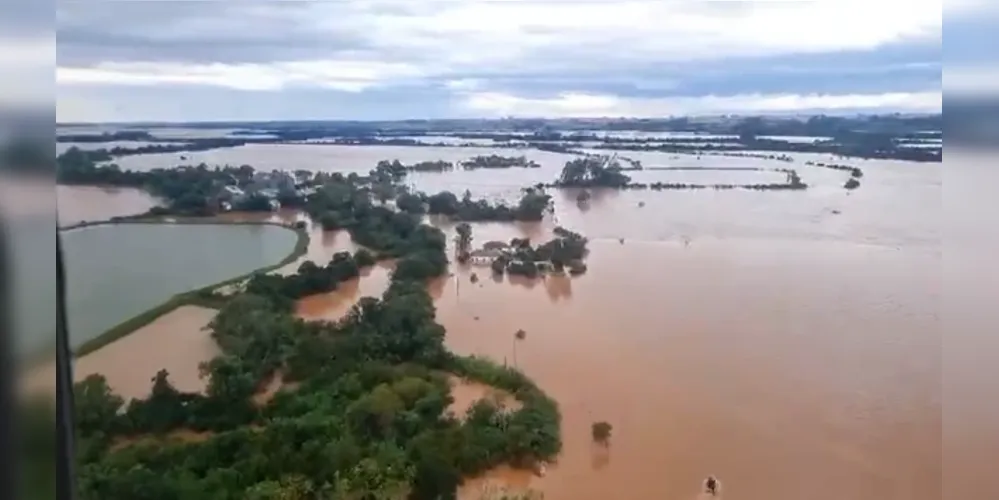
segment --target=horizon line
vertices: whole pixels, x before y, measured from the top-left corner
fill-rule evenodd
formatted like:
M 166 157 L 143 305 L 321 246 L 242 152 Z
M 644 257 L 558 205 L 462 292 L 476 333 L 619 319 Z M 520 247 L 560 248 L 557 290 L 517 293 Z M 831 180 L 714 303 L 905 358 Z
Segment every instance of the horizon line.
M 683 119 L 794 118 L 830 117 L 841 118 L 857 118 L 898 117 L 916 118 L 921 117 L 942 117 L 943 113 L 939 112 L 853 112 L 841 113 L 799 112 L 743 114 L 678 115 L 653 118 L 632 116 L 580 117 L 547 117 L 543 116 L 529 117 L 449 118 L 409 118 L 387 119 L 304 118 L 300 119 L 289 118 L 261 119 L 231 119 L 163 121 L 159 120 L 139 121 L 96 121 L 92 122 L 80 121 L 55 122 L 55 126 L 120 125 L 179 125 L 196 124 L 213 125 L 256 123 L 389 123 L 422 122 L 491 122 L 540 120 L 554 122 L 618 121 L 649 122 Z

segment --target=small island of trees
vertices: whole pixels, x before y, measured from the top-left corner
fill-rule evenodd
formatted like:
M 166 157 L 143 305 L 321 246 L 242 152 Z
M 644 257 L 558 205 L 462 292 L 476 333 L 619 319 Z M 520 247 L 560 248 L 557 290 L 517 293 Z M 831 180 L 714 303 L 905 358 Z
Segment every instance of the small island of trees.
M 496 155 L 488 155 L 484 156 L 476 156 L 460 163 L 465 170 L 472 170 L 482 168 L 489 168 L 496 169 L 520 167 L 523 168 L 540 168 L 541 165 L 523 156 L 513 157 L 508 157 Z
M 471 192 L 466 190 L 461 198 L 448 190 L 431 195 L 419 193 L 402 192 L 396 200 L 396 205 L 401 211 L 417 215 L 423 214 L 442 215 L 456 221 L 473 222 L 498 221 L 540 221 L 551 208 L 551 197 L 541 189 L 531 187 L 522 190 L 522 195 L 516 206 L 510 206 L 503 203 L 494 203 L 481 199 L 473 199 Z
M 579 234 L 560 227 L 554 229 L 555 237 L 551 240 L 538 246 L 532 246 L 528 238 L 514 238 L 506 250 L 492 260 L 491 267 L 495 274 L 505 273 L 534 278 L 548 272 L 561 273 L 567 271 L 573 275 L 584 274 L 587 268 L 583 262 L 588 252 L 586 238 Z

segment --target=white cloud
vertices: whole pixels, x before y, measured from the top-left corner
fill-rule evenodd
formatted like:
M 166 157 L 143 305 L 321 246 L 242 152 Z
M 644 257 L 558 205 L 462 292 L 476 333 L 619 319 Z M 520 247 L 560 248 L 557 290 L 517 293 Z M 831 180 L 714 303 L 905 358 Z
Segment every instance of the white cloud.
M 168 84 L 183 85 L 203 85 L 225 87 L 240 90 L 279 90 L 292 86 L 314 86 L 353 92 L 361 91 L 388 80 L 418 76 L 419 70 L 407 64 L 382 63 L 375 61 L 292 61 L 269 64 L 202 64 L 196 65 L 172 63 L 104 63 L 92 68 L 57 68 L 56 79 L 60 85 L 83 84 L 152 85 Z
M 765 113 L 816 110 L 835 111 L 884 110 L 920 112 L 939 112 L 941 107 L 941 92 L 929 92 L 838 95 L 821 94 L 801 95 L 790 94 L 778 95 L 687 96 L 663 98 L 632 98 L 604 95 L 569 93 L 548 99 L 526 98 L 500 93 L 474 93 L 467 95 L 463 105 L 469 113 L 484 116 L 607 117 L 620 116 L 643 117 L 660 117 L 674 115 L 700 115 L 734 113 Z
M 467 78 L 463 79 L 459 79 L 447 81 L 445 86 L 450 90 L 457 91 L 471 91 L 478 90 L 485 86 L 485 83 L 479 79 L 470 79 Z

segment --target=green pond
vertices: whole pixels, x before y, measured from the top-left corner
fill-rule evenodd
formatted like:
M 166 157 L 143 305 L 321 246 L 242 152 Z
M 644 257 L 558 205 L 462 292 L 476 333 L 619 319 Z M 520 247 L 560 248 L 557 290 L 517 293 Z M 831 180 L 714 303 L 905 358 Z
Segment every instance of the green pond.
M 267 225 L 122 224 L 88 227 L 62 232 L 67 284 L 69 330 L 73 346 L 90 340 L 117 324 L 167 300 L 173 295 L 216 283 L 279 262 L 292 252 L 297 242 L 297 234 L 290 229 Z M 14 321 L 21 353 L 30 353 L 54 344 L 55 316 L 55 231 L 41 231 L 37 225 L 12 229 L 14 239 Z

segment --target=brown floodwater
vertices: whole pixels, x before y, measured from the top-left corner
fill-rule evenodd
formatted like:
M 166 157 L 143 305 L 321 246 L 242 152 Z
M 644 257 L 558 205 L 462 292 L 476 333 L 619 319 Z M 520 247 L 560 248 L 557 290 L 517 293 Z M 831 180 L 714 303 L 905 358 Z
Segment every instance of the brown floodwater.
M 729 497 L 754 499 L 939 498 L 941 416 L 937 278 L 930 273 L 936 258 L 933 254 L 903 256 L 895 248 L 825 242 L 696 240 L 692 243 L 594 240 L 587 274 L 579 278 L 551 277 L 543 280 L 493 279 L 485 269 L 455 267 L 455 275 L 431 286 L 449 347 L 461 353 L 485 355 L 522 368 L 562 404 L 565 449 L 558 463 L 529 483 L 550 498 L 696 498 L 703 477 L 714 473 L 724 480 Z M 306 318 L 337 319 L 362 295 L 376 296 L 387 285 L 388 271 L 379 268 L 338 292 L 303 299 L 298 310 Z M 504 225 L 475 225 L 472 234 L 487 240 L 524 235 L 524 230 Z M 603 420 L 615 426 L 609 450 L 590 443 L 590 424 Z M 520 485 L 532 475 L 501 470 L 495 473 Z M 522 341 L 514 337 L 520 328 L 528 334 Z M 472 272 L 484 279 L 471 282 Z M 547 232 L 542 226 L 528 233 Z
M 481 400 L 489 401 L 504 409 L 515 411 L 521 407 L 520 403 L 508 392 L 478 382 L 462 379 L 453 375 L 448 378 L 451 390 L 453 401 L 448 410 L 458 418 L 463 418 L 475 403 Z
M 158 200 L 144 191 L 132 188 L 57 185 L 56 190 L 56 199 L 58 210 L 58 225 L 65 226 L 82 222 L 106 220 L 112 217 L 131 215 L 145 212 L 158 204 Z
M 152 380 L 159 370 L 166 369 L 169 373 L 169 380 L 178 390 L 186 392 L 199 392 L 205 389 L 206 381 L 200 377 L 199 365 L 217 356 L 220 352 L 206 327 L 215 315 L 217 310 L 196 306 L 182 306 L 160 317 L 130 334 L 104 347 L 77 359 L 73 368 L 74 379 L 80 381 L 92 374 L 103 374 L 113 391 L 127 400 L 144 398 L 148 396 L 152 386 Z M 43 365 L 33 367 L 26 373 L 21 388 L 29 393 L 54 390 L 55 368 L 54 362 L 50 361 Z
M 520 367 L 562 405 L 564 452 L 542 477 L 502 470 L 486 477 L 540 490 L 550 499 L 696 499 L 707 474 L 720 477 L 727 498 L 749 500 L 940 499 L 942 486 L 940 166 L 870 161 L 846 161 L 866 170 L 860 190 L 844 191 L 844 173 L 802 166 L 803 160 L 829 161 L 802 154 L 796 167 L 812 188 L 805 192 L 594 192 L 589 204 L 577 205 L 573 191 L 555 193 L 555 216 L 539 224 L 474 224 L 474 244 L 517 236 L 545 239 L 557 222 L 590 237 L 589 273 L 576 278 L 552 277 L 542 280 L 494 279 L 485 268 L 452 266 L 453 275 L 430 285 L 450 348 L 460 353 L 485 355 Z M 416 188 L 465 190 L 494 197 L 516 196 L 516 179 L 552 178 L 554 159 L 526 151 L 545 167 L 525 173 L 480 171 L 414 175 Z M 391 270 L 381 265 L 338 291 L 301 300 L 298 311 L 303 317 L 335 319 L 360 298 L 378 295 L 385 287 Z M 315 229 L 307 257 L 324 263 L 337 251 L 354 249 L 347 234 Z M 589 428 L 594 421 L 608 421 L 614 429 L 608 448 L 593 446 Z M 744 166 L 759 160 L 685 158 L 681 161 Z M 996 425 L 980 420 L 965 435 L 995 436 Z M 391 151 L 406 163 L 423 159 L 427 148 L 404 154 L 399 147 Z M 990 451 L 968 449 L 967 464 L 979 464 Z M 647 166 L 677 162 L 666 155 L 640 158 Z M 288 161 L 295 166 L 330 163 L 294 155 Z M 302 146 L 326 157 L 339 150 Z M 521 328 L 528 334 L 522 341 L 513 336 Z M 376 155 L 359 147 L 350 153 Z M 295 214 L 275 215 L 291 221 Z

